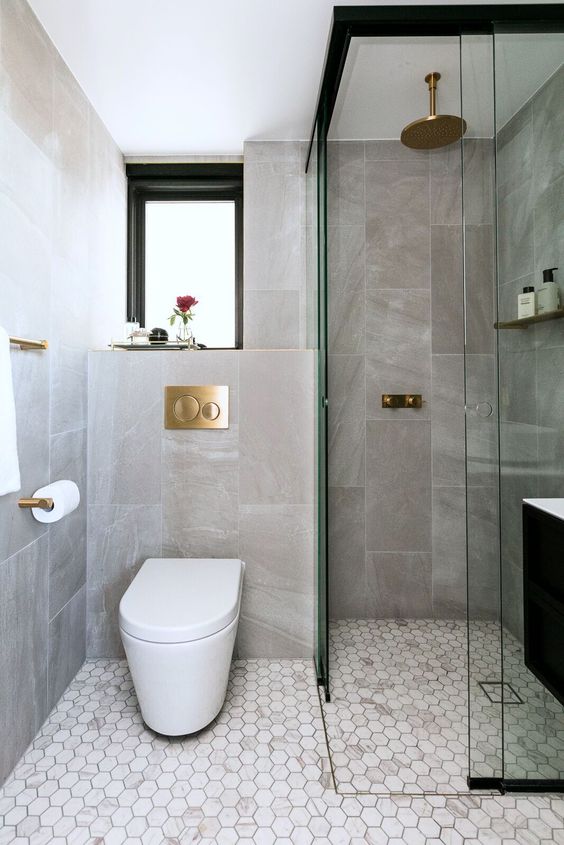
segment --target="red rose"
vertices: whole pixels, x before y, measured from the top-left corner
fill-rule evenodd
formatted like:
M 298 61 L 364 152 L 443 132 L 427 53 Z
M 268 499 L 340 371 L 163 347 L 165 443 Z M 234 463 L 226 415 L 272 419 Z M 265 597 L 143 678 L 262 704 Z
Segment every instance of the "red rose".
M 192 296 L 186 295 L 188 296 L 180 296 L 176 298 L 177 306 L 180 311 L 184 313 L 188 312 L 192 307 L 198 304 L 198 300 L 197 300 Z

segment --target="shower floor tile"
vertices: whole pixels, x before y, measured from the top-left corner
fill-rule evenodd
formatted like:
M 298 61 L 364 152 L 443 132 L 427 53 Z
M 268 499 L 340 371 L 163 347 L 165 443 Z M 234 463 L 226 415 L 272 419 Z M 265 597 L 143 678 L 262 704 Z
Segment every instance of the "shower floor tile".
M 542 796 L 440 795 L 410 796 L 340 795 L 333 787 L 314 672 L 308 660 L 250 660 L 234 662 L 225 707 L 215 723 L 197 735 L 172 741 L 157 735 L 143 725 L 125 661 L 98 660 L 86 662 L 0 793 L 0 845 L 42 845 L 161 845 L 254 843 L 258 845 L 328 843 L 335 845 L 475 845 L 564 843 L 564 799 Z
M 468 757 L 467 626 L 464 620 L 343 620 L 330 622 L 331 701 L 322 705 L 335 781 L 340 794 L 453 794 L 467 791 Z M 525 667 L 521 645 L 509 632 L 504 631 L 504 683 L 511 694 L 505 702 L 504 749 L 502 745 L 501 705 L 492 700 L 492 690 L 499 692 L 501 660 L 498 625 L 488 621 L 471 623 L 472 770 L 473 776 L 501 777 L 502 749 L 505 755 L 505 776 L 510 779 L 564 779 L 564 709 Z

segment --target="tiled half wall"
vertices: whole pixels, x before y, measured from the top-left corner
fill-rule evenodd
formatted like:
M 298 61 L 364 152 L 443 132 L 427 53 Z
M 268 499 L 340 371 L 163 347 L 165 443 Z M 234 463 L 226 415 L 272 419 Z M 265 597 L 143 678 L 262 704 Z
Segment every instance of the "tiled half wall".
M 302 351 L 222 351 L 129 353 L 131 352 L 90 352 L 88 445 L 89 457 L 88 566 L 88 654 L 93 657 L 122 655 L 117 615 L 120 598 L 144 560 L 150 557 L 239 557 L 247 563 L 237 649 L 240 657 L 310 657 L 313 646 L 313 428 L 314 352 Z M 164 428 L 164 385 L 228 384 L 230 391 L 230 427 L 226 430 L 168 430 Z

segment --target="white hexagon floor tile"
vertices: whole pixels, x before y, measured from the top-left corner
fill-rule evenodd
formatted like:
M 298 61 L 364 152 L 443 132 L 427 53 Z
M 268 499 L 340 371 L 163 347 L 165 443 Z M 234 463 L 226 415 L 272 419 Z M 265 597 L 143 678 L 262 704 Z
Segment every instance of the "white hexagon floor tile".
M 471 622 L 469 652 L 466 621 L 425 620 L 337 620 L 330 623 L 331 702 L 322 704 L 335 781 L 340 794 L 371 793 L 452 794 L 465 793 L 468 758 L 468 653 L 470 657 L 470 731 L 472 774 L 478 777 L 500 777 L 502 754 L 505 758 L 505 777 L 513 779 L 564 779 L 564 708 L 526 668 L 521 645 L 509 631 L 503 631 L 504 733 L 502 738 L 501 711 L 501 648 L 499 626 L 492 622 Z
M 305 660 L 235 660 L 225 706 L 215 723 L 197 735 L 172 741 L 157 735 L 143 725 L 125 661 L 98 660 L 86 662 L 0 793 L 0 845 L 15 843 L 30 845 L 161 845 L 253 843 L 257 845 L 323 843 L 335 845 L 472 845 L 564 843 L 564 798 L 458 795 L 392 796 L 384 798 L 373 795 L 343 796 L 334 791 L 313 667 Z

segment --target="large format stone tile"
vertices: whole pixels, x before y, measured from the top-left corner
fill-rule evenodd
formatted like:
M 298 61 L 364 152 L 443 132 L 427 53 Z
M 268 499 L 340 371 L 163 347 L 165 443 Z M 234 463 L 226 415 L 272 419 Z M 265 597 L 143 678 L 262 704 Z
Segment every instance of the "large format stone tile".
M 240 411 L 240 504 L 310 504 L 313 499 L 313 439 L 314 427 L 313 414 L 314 408 L 313 353 L 305 352 L 244 352 L 239 357 Z
M 466 422 L 467 484 L 481 486 L 491 486 L 497 477 L 498 457 L 496 362 L 494 355 L 486 355 L 467 354 L 465 358 Z M 483 416 L 488 410 L 488 402 L 492 409 L 491 415 Z
M 329 399 L 328 418 L 329 484 L 335 486 L 363 486 L 365 475 L 365 358 L 361 355 L 330 355 L 328 362 L 328 387 Z
M 301 241 L 300 237 L 302 192 L 301 183 L 303 176 L 298 161 L 256 161 L 245 159 L 245 205 L 244 209 L 245 225 L 245 290 L 299 290 L 301 279 Z
M 348 354 L 363 353 L 365 345 L 365 316 L 366 312 L 365 293 L 363 289 L 347 289 L 340 291 L 334 290 L 329 292 L 328 299 L 328 348 L 331 353 L 342 354 Z
M 238 513 L 239 457 L 239 432 L 236 424 L 225 430 L 179 431 L 166 430 L 163 437 L 162 516 L 162 538 L 164 555 L 170 557 L 239 557 Z
M 367 551 L 431 551 L 431 450 L 430 423 L 425 420 L 401 420 L 395 421 L 373 420 L 367 421 L 367 447 L 366 524 Z
M 428 160 L 420 162 L 412 161 L 384 162 L 366 162 L 366 282 L 368 288 L 428 288 L 430 283 L 429 216 L 429 187 Z
M 46 532 L 47 526 L 37 522 L 28 510 L 18 509 L 17 504 L 19 496 L 30 496 L 49 481 L 49 356 L 43 352 L 21 351 L 15 347 L 11 347 L 11 359 L 16 411 L 17 438 L 21 483 L 21 490 L 0 497 L 0 561 L 11 556 Z M 12 331 L 11 324 L 7 330 Z
M 364 290 L 365 284 L 364 272 L 365 254 L 365 240 L 364 223 L 353 225 L 329 225 L 327 232 L 327 248 L 328 252 L 327 265 L 329 295 L 346 290 Z
M 525 184 L 511 192 L 505 200 L 498 202 L 498 261 L 499 283 L 503 284 L 508 281 L 528 275 L 534 270 L 533 258 L 534 254 L 533 245 L 534 224 L 533 219 L 533 205 L 529 185 Z
M 468 521 L 467 536 L 468 598 L 468 615 L 470 619 L 490 619 L 495 620 L 500 618 L 500 560 L 499 537 L 499 499 L 497 486 L 467 488 L 467 517 Z
M 11 0 L 0 5 L 0 47 L 2 92 L 0 103 L 35 144 L 48 154 L 52 154 L 53 108 L 53 97 L 52 84 L 56 54 L 55 48 L 25 0 Z
M 3 737 L 0 746 L 0 782 L 5 779 L 36 734 L 48 713 L 47 682 L 48 598 L 47 536 L 43 536 L 0 564 L 0 642 L 3 646 L 0 650 L 0 713 L 2 717 Z
M 6 112 L 0 112 L 0 186 L 2 193 L 39 232 L 48 238 L 52 235 L 53 226 L 55 168 L 52 162 L 33 142 L 28 136 Z M 45 280 L 35 279 L 37 286 Z
M 392 413 L 394 419 L 413 418 L 415 414 L 418 419 L 427 418 L 429 414 L 429 403 L 431 388 L 431 344 L 430 299 L 429 291 L 413 290 L 368 290 L 366 298 L 366 412 L 369 419 L 389 419 Z M 381 397 L 383 393 L 422 393 L 426 403 L 420 410 L 398 409 L 392 411 L 382 408 Z
M 493 227 L 489 225 L 466 225 L 464 232 L 464 266 L 466 295 L 465 302 L 466 348 L 468 353 L 493 353 L 495 348 L 495 333 L 494 327 L 496 307 L 495 260 L 493 237 Z M 516 296 L 512 307 L 517 308 Z
M 89 298 L 86 293 L 77 296 L 76 286 L 86 291 L 88 282 L 86 265 L 79 268 L 75 263 L 58 255 L 53 256 L 51 331 L 53 340 L 50 344 L 51 372 L 50 417 L 52 435 L 87 426 L 88 416 L 88 359 L 87 344 Z M 87 237 L 83 243 L 87 248 Z
M 122 352 L 94 352 L 89 354 L 89 487 L 88 496 L 90 504 L 159 504 L 161 500 L 161 435 L 164 413 L 161 383 L 161 355 L 146 353 L 141 366 L 138 354 Z
M 542 272 L 545 268 L 558 267 L 559 271 L 555 274 L 555 278 L 560 284 L 560 296 L 563 297 L 564 255 L 564 174 L 548 186 L 537 198 L 534 211 L 535 278 L 535 286 L 538 290 L 542 281 Z M 556 335 L 556 326 L 550 325 L 553 335 Z M 561 343 L 562 337 L 561 332 L 557 332 Z
M 496 190 L 499 199 L 503 201 L 516 189 L 526 186 L 532 190 L 533 165 L 532 106 L 528 103 L 514 115 L 508 123 L 497 132 L 496 141 Z
M 429 152 L 422 150 L 418 150 L 407 147 L 398 140 L 367 140 L 365 143 L 365 161 L 415 161 L 419 162 L 428 160 Z
M 467 598 L 466 559 L 466 522 L 465 487 L 433 487 L 433 563 L 432 572 L 433 594 L 433 616 L 437 618 L 457 618 L 466 614 Z
M 328 494 L 329 530 L 328 558 L 329 578 L 329 615 L 331 619 L 356 618 L 367 618 L 368 608 L 365 571 L 365 487 L 329 487 Z
M 465 436 L 464 383 L 464 355 L 432 355 L 432 383 L 433 387 L 432 400 L 432 450 L 433 484 L 438 486 L 445 485 L 463 485 L 465 481 Z
M 364 243 L 364 226 L 331 226 L 328 231 L 328 348 L 331 353 L 364 353 L 365 325 Z
M 87 651 L 90 656 L 123 656 L 123 649 L 119 633 L 118 616 L 119 601 L 143 562 L 149 557 L 161 557 L 161 506 L 110 506 L 94 505 L 89 507 L 88 524 L 88 622 Z
M 409 619 L 433 617 L 432 598 L 432 554 L 420 552 L 403 553 L 399 552 L 368 552 L 366 556 L 366 589 L 369 618 L 384 619 L 408 618 Z
M 246 290 L 244 297 L 244 348 L 249 349 L 298 349 L 300 344 L 300 292 L 296 290 Z
M 311 655 L 313 647 L 313 547 L 314 515 L 312 506 L 276 505 L 243 506 L 240 511 L 239 523 L 240 535 L 240 557 L 246 564 L 238 638 L 238 657 L 294 657 Z
M 495 217 L 494 182 L 494 167 L 495 143 L 493 139 L 481 139 L 465 138 L 463 144 L 463 180 L 464 200 L 463 204 L 464 222 L 466 226 L 481 225 L 493 225 Z
M 462 153 L 461 144 L 457 143 L 431 151 L 429 156 L 430 166 L 430 183 L 431 223 L 441 225 L 460 225 L 462 221 Z
M 431 227 L 431 273 L 432 345 L 433 353 L 462 353 L 464 346 L 464 290 L 462 240 L 462 231 L 460 226 L 447 226 L 441 225 Z M 468 299 L 472 298 L 470 304 L 470 309 L 476 293 L 473 289 L 468 295 Z
M 364 162 L 364 144 L 360 142 L 329 142 L 327 148 L 327 218 L 330 225 L 363 225 L 365 220 L 365 185 Z
M 87 510 L 86 487 L 86 450 L 87 432 L 85 428 L 51 437 L 51 481 L 69 479 L 78 484 L 81 500 L 78 508 L 60 521 L 49 526 L 49 617 L 51 620 L 85 583 L 87 568 Z
M 548 186 L 564 175 L 564 162 L 562 156 L 562 138 L 564 134 L 564 109 L 562 105 L 564 98 L 564 67 L 562 65 L 535 97 L 532 104 L 533 122 L 533 168 L 535 193 L 538 197 L 544 190 Z
M 68 602 L 51 621 L 49 625 L 49 670 L 48 674 L 49 686 L 49 709 L 53 708 L 83 664 L 86 654 L 86 585 L 84 585 Z

